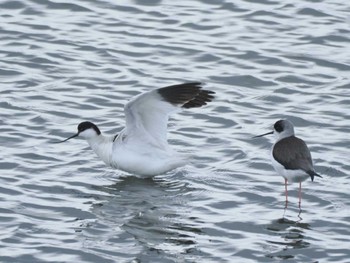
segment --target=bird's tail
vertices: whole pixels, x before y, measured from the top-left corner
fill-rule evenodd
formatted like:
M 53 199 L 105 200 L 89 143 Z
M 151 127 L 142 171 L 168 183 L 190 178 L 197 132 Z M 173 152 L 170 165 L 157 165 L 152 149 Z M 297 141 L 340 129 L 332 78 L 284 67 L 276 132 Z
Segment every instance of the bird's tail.
M 322 176 L 318 174 L 314 171 L 310 171 L 306 172 L 310 175 L 312 181 L 314 181 L 314 177 L 316 176 L 322 178 Z

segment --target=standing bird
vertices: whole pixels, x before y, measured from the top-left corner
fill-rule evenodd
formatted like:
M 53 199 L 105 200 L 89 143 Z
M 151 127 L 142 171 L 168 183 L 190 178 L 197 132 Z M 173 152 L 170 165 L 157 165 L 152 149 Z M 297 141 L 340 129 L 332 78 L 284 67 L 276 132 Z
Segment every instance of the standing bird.
M 275 134 L 276 141 L 271 150 L 271 158 L 272 164 L 277 173 L 283 176 L 285 180 L 285 184 L 286 206 L 288 202 L 287 182 L 299 182 L 299 207 L 301 202 L 301 182 L 305 181 L 309 176 L 313 182 L 315 176 L 322 177 L 315 172 L 310 152 L 305 142 L 301 139 L 295 136 L 293 124 L 287 120 L 279 120 L 274 125 L 274 130 L 270 132 L 253 137 L 261 137 L 270 134 Z
M 78 132 L 65 140 L 58 142 L 61 143 L 78 136 L 83 137 L 89 144 L 93 150 L 105 163 L 113 168 L 119 169 L 136 175 L 145 178 L 164 173 L 186 164 L 188 160 L 188 155 L 180 154 L 172 150 L 167 141 L 167 127 L 169 115 L 174 112 L 191 108 L 200 107 L 212 101 L 214 92 L 202 89 L 201 83 L 195 82 L 169 86 L 149 91 L 138 95 L 133 98 L 125 105 L 124 110 L 126 121 L 126 126 L 120 133 L 114 136 L 104 136 L 96 125 L 90 122 L 85 121 L 78 125 Z

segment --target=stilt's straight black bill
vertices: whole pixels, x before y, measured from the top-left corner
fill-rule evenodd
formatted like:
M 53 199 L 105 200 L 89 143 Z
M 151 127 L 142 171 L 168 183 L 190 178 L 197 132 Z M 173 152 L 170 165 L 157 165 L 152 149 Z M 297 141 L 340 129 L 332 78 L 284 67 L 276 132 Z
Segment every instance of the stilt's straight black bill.
M 62 141 L 56 142 L 54 143 L 62 143 L 67 141 L 78 136 L 80 134 L 78 133 Z
M 273 131 L 263 134 L 252 137 L 254 138 L 261 137 L 266 135 L 273 134 Z

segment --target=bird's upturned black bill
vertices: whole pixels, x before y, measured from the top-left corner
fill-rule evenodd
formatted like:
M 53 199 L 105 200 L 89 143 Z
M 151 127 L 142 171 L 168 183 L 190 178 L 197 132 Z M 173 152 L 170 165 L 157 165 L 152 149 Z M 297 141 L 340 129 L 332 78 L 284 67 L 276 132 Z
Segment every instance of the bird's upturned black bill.
M 273 131 L 263 134 L 252 137 L 254 138 L 261 137 L 266 135 L 273 134 Z
M 78 136 L 80 134 L 78 133 L 62 141 L 56 142 L 54 143 L 62 143 L 67 141 Z

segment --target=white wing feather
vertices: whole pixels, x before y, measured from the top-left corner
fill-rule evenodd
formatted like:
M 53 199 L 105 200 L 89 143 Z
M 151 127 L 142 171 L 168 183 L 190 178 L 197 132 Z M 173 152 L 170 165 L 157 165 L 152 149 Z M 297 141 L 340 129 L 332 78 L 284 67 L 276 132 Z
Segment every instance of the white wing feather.
M 147 143 L 150 143 L 164 147 L 167 146 L 167 125 L 170 112 L 171 113 L 181 109 L 180 107 L 167 102 L 158 94 L 157 89 L 141 94 L 135 97 L 125 105 L 124 110 L 126 118 L 126 127 L 125 134 L 129 140 Z

